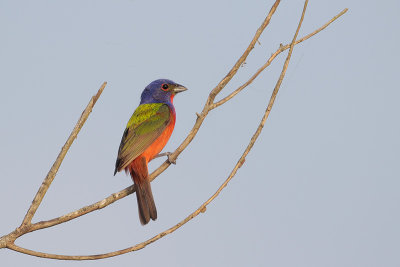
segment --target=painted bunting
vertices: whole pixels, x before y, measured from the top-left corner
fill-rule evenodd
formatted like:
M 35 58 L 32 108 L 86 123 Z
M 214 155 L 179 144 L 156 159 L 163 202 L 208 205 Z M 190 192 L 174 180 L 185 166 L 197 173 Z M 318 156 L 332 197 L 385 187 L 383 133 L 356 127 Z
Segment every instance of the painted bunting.
M 137 199 L 140 222 L 143 226 L 148 223 L 150 219 L 156 220 L 157 216 L 157 212 L 152 193 L 150 182 L 148 175 L 148 162 L 155 158 L 161 151 L 168 141 L 174 128 L 176 117 L 175 109 L 173 103 L 173 99 L 176 94 L 187 90 L 187 88 L 179 84 L 167 79 L 159 79 L 150 83 L 142 92 L 140 105 L 136 109 L 128 122 L 121 141 L 116 162 L 114 175 L 119 171 L 123 170 L 130 175 L 134 183 Z

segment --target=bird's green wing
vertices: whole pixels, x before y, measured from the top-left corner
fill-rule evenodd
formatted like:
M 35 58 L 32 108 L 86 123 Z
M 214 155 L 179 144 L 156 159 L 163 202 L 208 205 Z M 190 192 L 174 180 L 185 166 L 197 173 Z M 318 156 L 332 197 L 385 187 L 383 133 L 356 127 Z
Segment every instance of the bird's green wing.
M 145 151 L 162 133 L 168 125 L 170 121 L 170 110 L 168 105 L 160 103 L 155 103 L 151 104 L 143 104 L 138 107 L 133 114 L 128 122 L 127 127 L 123 135 L 119 149 L 118 156 L 116 164 L 115 173 L 127 167 L 130 162 Z

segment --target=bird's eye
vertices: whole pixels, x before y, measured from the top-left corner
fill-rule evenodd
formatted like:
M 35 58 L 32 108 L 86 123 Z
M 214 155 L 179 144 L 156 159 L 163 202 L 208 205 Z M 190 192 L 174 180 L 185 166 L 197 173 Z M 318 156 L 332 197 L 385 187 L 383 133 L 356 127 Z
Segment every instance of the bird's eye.
M 161 90 L 167 91 L 169 87 L 168 84 L 162 84 L 161 88 L 163 89 Z

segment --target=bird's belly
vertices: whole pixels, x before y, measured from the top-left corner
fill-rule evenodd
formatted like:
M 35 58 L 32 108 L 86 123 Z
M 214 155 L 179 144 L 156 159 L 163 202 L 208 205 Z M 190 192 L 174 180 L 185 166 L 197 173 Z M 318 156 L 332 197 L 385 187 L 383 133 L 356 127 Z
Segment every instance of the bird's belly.
M 140 155 L 144 156 L 147 160 L 147 162 L 151 161 L 154 157 L 160 153 L 167 143 L 172 133 L 174 128 L 175 122 L 173 119 L 161 135 Z

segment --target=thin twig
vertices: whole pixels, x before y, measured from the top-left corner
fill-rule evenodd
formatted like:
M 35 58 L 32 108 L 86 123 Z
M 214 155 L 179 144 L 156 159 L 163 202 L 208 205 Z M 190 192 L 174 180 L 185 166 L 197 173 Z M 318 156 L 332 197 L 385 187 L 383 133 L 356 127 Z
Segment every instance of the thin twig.
M 0 238 L 0 248 L 6 247 L 15 241 L 18 237 L 31 231 L 32 226 L 31 221 L 35 213 L 48 189 L 53 180 L 65 156 L 69 149 L 91 112 L 93 108 L 108 82 L 104 82 L 96 94 L 92 97 L 79 119 L 66 142 L 62 148 L 58 156 L 39 189 L 33 200 L 31 205 L 26 214 L 20 226 L 15 230 L 9 234 Z
M 81 208 L 77 210 L 61 216 L 50 220 L 37 222 L 31 225 L 28 232 L 32 232 L 37 230 L 54 226 L 71 220 L 84 215 L 93 211 L 101 209 L 113 203 L 118 200 L 123 198 L 132 193 L 135 192 L 134 186 L 132 185 L 118 192 L 112 194 L 108 197 L 95 203 Z
M 228 73 L 220 82 L 211 92 L 208 98 L 206 105 L 208 107 L 212 105 L 216 96 L 226 85 L 233 77 L 237 72 L 240 67 L 245 61 L 250 52 L 251 52 L 262 33 L 269 23 L 272 17 L 280 3 L 280 0 L 276 0 L 272 7 L 271 8 L 269 13 L 266 18 L 256 32 L 252 40 L 242 55 L 237 61 L 233 67 Z
M 283 46 L 282 45 L 275 51 L 263 66 L 259 68 L 255 74 L 246 82 L 235 90 L 230 94 L 212 105 L 212 109 L 216 108 L 230 100 L 254 81 L 263 70 L 268 67 L 275 58 L 281 53 L 286 50 L 290 48 L 290 44 L 287 44 Z M 295 46 L 296 45 L 308 39 L 314 35 L 318 33 L 330 25 L 330 24 L 341 16 L 349 10 L 346 8 L 321 27 L 313 32 L 303 37 L 295 42 Z
M 83 126 L 97 101 L 104 89 L 108 82 L 104 82 L 98 91 L 97 94 L 92 97 L 87 106 L 81 115 L 79 119 L 66 142 L 62 148 L 59 154 L 43 182 L 34 198 L 30 207 L 22 222 L 21 226 L 25 225 L 30 224 L 33 217 L 42 200 L 54 178 L 57 173 L 60 166 L 67 152 Z
M 64 260 L 93 260 L 111 257 L 123 254 L 141 249 L 163 237 L 173 232 L 194 218 L 199 214 L 204 212 L 208 204 L 214 200 L 236 174 L 238 169 L 244 164 L 246 157 L 254 145 L 255 142 L 259 136 L 269 115 L 286 72 L 297 36 L 302 24 L 307 6 L 308 0 L 306 0 L 304 6 L 302 14 L 295 34 L 289 50 L 288 55 L 283 66 L 283 68 L 272 94 L 268 105 L 264 114 L 254 134 L 245 150 L 228 177 L 215 193 L 197 209 L 182 221 L 170 228 L 147 240 L 146 241 L 131 247 L 125 249 L 103 254 L 80 256 L 75 256 L 51 254 L 34 251 L 19 247 L 14 244 L 10 244 L 7 248 L 23 253 L 39 257 L 50 258 Z

